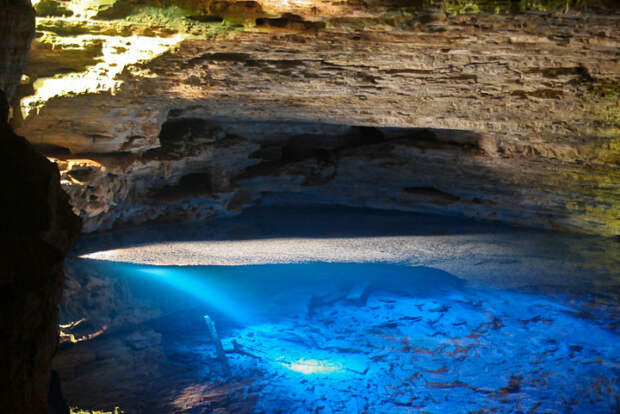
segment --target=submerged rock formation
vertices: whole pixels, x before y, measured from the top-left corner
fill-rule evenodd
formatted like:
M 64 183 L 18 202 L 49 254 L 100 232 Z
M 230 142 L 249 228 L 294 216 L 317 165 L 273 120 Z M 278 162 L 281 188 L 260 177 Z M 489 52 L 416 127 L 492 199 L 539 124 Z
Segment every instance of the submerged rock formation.
M 0 225 L 1 232 L 0 275 L 0 351 L 2 358 L 0 365 L 0 406 L 5 413 L 48 413 L 48 395 L 51 361 L 56 349 L 58 336 L 57 321 L 58 307 L 64 283 L 63 259 L 79 235 L 80 223 L 69 207 L 68 198 L 61 188 L 57 167 L 35 151 L 25 139 L 14 134 L 7 124 L 9 108 L 4 90 L 10 96 L 14 93 L 34 30 L 34 16 L 29 2 L 7 1 L 0 3 L 0 31 L 2 38 L 0 49 L 0 149 L 3 159 L 0 169 L 0 194 L 4 213 Z
M 27 72 L 35 84 L 22 95 L 23 123 L 17 129 L 59 162 L 65 187 L 88 232 L 156 220 L 198 219 L 233 211 L 258 202 L 308 201 L 472 216 L 540 227 L 569 229 L 608 235 L 618 234 L 620 120 L 617 96 L 620 89 L 620 16 L 616 10 L 555 11 L 494 9 L 500 15 L 462 10 L 448 2 L 443 8 L 372 4 L 316 2 L 313 7 L 293 2 L 287 7 L 267 0 L 254 4 L 252 13 L 239 3 L 210 2 L 207 8 L 172 2 L 181 8 L 158 8 L 129 1 L 74 12 L 73 19 L 45 17 L 38 20 L 40 34 L 31 59 L 69 63 L 64 74 Z
M 78 220 L 70 213 L 63 187 L 87 231 L 99 231 L 121 226 L 234 214 L 254 204 L 325 203 L 471 216 L 545 228 L 570 229 L 606 235 L 618 234 L 618 213 L 620 209 L 620 14 L 604 0 L 582 10 L 549 9 L 536 2 L 473 1 L 474 7 L 451 1 L 297 1 L 143 0 L 69 1 L 41 0 L 36 6 L 37 30 L 28 65 L 21 71 L 33 31 L 33 9 L 17 0 L 0 0 L 0 34 L 10 41 L 0 44 L 0 88 L 14 98 L 11 125 L 56 163 L 61 172 L 5 126 L 7 104 L 2 107 L 3 194 L 8 211 L 3 226 L 2 310 L 0 351 L 7 356 L 0 368 L 3 383 L 0 404 L 7 412 L 46 412 L 50 359 L 56 347 L 56 310 L 63 284 L 62 262 L 80 230 Z M 87 383 L 117 387 L 117 381 L 94 370 L 81 377 L 72 370 L 86 363 L 113 370 L 118 366 L 118 354 L 128 355 L 121 368 L 134 369 L 126 383 L 139 387 L 153 374 L 147 362 L 160 359 L 165 339 L 143 323 L 165 312 L 133 301 L 121 282 L 80 271 L 65 286 L 66 338 L 78 351 L 64 353 L 56 364 L 74 392 Z M 579 254 L 607 256 L 607 247 L 577 245 Z M 111 335 L 133 324 L 137 333 L 126 341 Z M 510 251 L 504 262 L 538 277 L 531 268 L 514 261 Z M 105 353 L 95 354 L 87 341 L 96 337 Z M 132 394 L 128 406 L 142 402 L 138 394 Z M 475 259 L 472 274 L 480 274 L 480 262 Z M 104 393 L 102 405 L 117 395 Z
M 345 413 L 358 412 L 350 403 L 360 398 L 359 411 L 394 414 L 411 412 L 412 399 L 418 408 L 436 412 L 462 412 L 464 407 L 486 410 L 566 411 L 568 406 L 576 412 L 614 412 L 617 384 L 617 314 L 620 309 L 616 244 L 600 237 L 526 229 L 462 219 L 388 211 L 313 206 L 248 208 L 235 217 L 218 218 L 204 223 L 167 224 L 86 235 L 66 265 L 74 277 L 62 300 L 61 319 L 66 336 L 53 365 L 61 376 L 67 399 L 79 407 L 110 411 L 118 406 L 126 413 L 181 413 L 322 412 Z M 227 373 L 203 318 L 206 313 L 215 321 L 233 376 Z M 347 373 L 308 375 L 313 364 L 343 364 Z M 512 381 L 515 376 L 523 378 L 520 392 Z M 594 377 L 601 387 L 588 387 Z M 572 395 L 570 403 L 556 395 Z
M 84 219 L 86 232 L 163 220 L 200 219 L 237 212 L 252 204 L 326 203 L 472 216 L 546 228 L 563 228 L 607 235 L 617 234 L 620 205 L 620 107 L 620 15 L 604 1 L 580 11 L 493 5 L 493 1 L 473 2 L 481 7 L 463 8 L 456 2 L 402 2 L 119 0 L 97 2 L 42 0 L 36 4 L 37 28 L 35 37 L 34 12 L 28 0 L 0 0 L 0 145 L 3 156 L 1 194 L 6 213 L 2 221 L 0 320 L 1 381 L 0 408 L 9 413 L 42 413 L 48 411 L 49 368 L 57 343 L 56 315 L 63 284 L 63 258 L 78 236 L 80 225 L 69 206 Z M 86 338 L 160 314 L 128 307 L 114 295 L 121 287 L 105 281 L 97 286 L 88 273 L 70 280 L 68 314 L 80 316 L 86 305 L 124 311 L 123 318 L 108 313 L 90 321 Z M 128 344 L 119 342 L 112 347 L 123 352 L 137 343 L 144 354 L 129 361 L 141 365 L 145 354 L 159 347 L 162 338 L 145 329 Z M 55 161 L 55 167 L 7 125 L 10 102 L 12 126 Z M 150 373 L 137 370 L 134 381 L 139 384 Z M 116 358 L 104 358 L 106 367 L 116 364 Z M 34 36 L 27 67 L 27 50 Z

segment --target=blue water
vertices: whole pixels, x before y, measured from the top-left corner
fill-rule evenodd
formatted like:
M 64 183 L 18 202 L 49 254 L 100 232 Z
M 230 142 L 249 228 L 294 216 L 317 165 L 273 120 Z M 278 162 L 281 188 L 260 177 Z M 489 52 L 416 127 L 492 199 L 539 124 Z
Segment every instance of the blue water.
M 620 245 L 616 240 L 512 228 L 503 225 L 373 210 L 338 208 L 252 208 L 236 217 L 205 223 L 149 227 L 87 237 L 67 264 L 74 296 L 66 295 L 61 310 L 61 323 L 87 318 L 74 332 L 90 327 L 93 332 L 105 324 L 108 330 L 96 339 L 67 347 L 60 373 L 68 400 L 87 408 L 108 409 L 118 405 L 128 414 L 199 413 L 617 413 L 620 408 L 620 273 Z M 188 262 L 208 263 L 285 257 L 287 263 L 225 266 L 156 266 L 79 258 L 80 254 L 134 246 L 152 263 L 154 258 L 187 255 Z M 316 260 L 295 264 L 295 257 L 330 257 L 332 248 L 342 257 L 362 251 L 393 262 L 345 263 Z M 208 315 L 215 324 L 227 360 L 223 361 L 202 316 Z M 123 352 L 127 366 L 116 366 L 114 352 Z M 146 248 L 163 242 L 165 246 L 154 255 Z M 176 241 L 197 243 L 198 248 L 168 244 Z M 259 254 L 247 246 L 273 246 Z M 294 255 L 276 249 L 293 247 Z M 100 360 L 91 355 L 114 355 Z
M 204 333 L 203 340 L 174 344 L 175 352 L 203 355 L 206 381 L 231 382 L 252 379 L 243 395 L 257 395 L 252 412 L 277 413 L 403 413 L 418 412 L 449 413 L 474 412 L 613 413 L 619 406 L 620 378 L 620 344 L 616 319 L 596 300 L 579 293 L 530 288 L 524 291 L 471 287 L 465 281 L 449 273 L 431 267 L 376 263 L 316 263 L 234 266 L 165 267 L 106 262 L 87 264 L 103 273 L 112 273 L 128 282 L 136 301 L 154 304 L 170 311 L 188 308 L 197 315 L 208 314 L 215 320 L 233 377 L 227 376 L 204 325 L 197 323 L 188 329 Z
M 129 283 L 142 286 L 138 291 L 143 291 L 145 280 L 150 285 L 148 293 L 137 293 L 147 300 L 156 301 L 158 286 L 172 287 L 184 296 L 173 300 L 172 307 L 177 299 L 185 304 L 189 300 L 218 312 L 235 322 L 245 325 L 295 315 L 302 316 L 325 301 L 333 301 L 356 293 L 363 298 L 355 298 L 358 302 L 370 293 L 381 292 L 401 295 L 434 296 L 465 285 L 464 281 L 444 271 L 424 266 L 412 266 L 378 263 L 329 263 L 313 262 L 308 263 L 229 266 L 205 266 L 183 267 L 147 266 L 119 263 L 113 264 L 115 273 L 121 272 Z M 165 288 L 162 295 L 169 296 L 171 291 Z

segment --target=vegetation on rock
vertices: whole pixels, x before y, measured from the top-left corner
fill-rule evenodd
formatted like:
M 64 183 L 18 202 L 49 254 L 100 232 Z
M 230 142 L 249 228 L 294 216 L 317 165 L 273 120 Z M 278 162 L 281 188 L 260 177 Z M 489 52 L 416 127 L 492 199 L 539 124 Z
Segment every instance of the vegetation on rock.
M 44 17 L 68 17 L 73 15 L 73 11 L 67 8 L 55 0 L 43 0 L 34 6 L 35 10 L 37 16 Z
M 611 0 L 520 0 L 516 1 L 506 0 L 429 0 L 426 6 L 439 6 L 450 15 L 475 14 L 481 13 L 500 14 L 506 14 L 533 11 L 542 12 L 561 11 L 565 12 L 574 11 L 585 11 L 595 9 L 617 8 L 617 4 Z
M 87 410 L 82 409 L 75 407 L 74 407 L 70 409 L 70 414 L 123 414 L 123 411 L 121 410 L 117 407 L 112 411 Z

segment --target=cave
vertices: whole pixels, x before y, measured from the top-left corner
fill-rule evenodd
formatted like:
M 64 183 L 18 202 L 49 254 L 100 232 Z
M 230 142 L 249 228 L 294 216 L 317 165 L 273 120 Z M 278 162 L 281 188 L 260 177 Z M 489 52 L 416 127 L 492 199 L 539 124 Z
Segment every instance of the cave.
M 0 311 L 0 408 L 14 414 L 436 413 L 619 413 L 620 407 L 620 6 L 611 0 L 0 0 L 0 135 L 3 202 Z

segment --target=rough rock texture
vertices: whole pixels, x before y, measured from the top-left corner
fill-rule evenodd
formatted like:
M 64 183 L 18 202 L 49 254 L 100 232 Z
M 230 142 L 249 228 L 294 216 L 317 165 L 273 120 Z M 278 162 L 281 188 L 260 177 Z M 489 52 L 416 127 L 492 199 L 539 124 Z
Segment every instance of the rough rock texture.
M 35 17 L 33 8 L 30 4 L 30 0 L 0 0 L 0 39 L 3 39 L 0 43 L 0 90 L 4 91 L 10 103 L 20 79 L 27 56 L 27 52 L 34 35 L 34 29 Z
M 0 352 L 3 356 L 0 368 L 0 404 L 5 412 L 18 413 L 47 413 L 47 399 L 49 384 L 51 360 L 57 345 L 57 313 L 64 282 L 63 259 L 78 237 L 80 230 L 79 218 L 72 213 L 66 195 L 60 187 L 58 170 L 56 166 L 37 153 L 27 141 L 3 128 L 0 132 L 0 145 L 4 160 L 1 167 L 2 185 L 0 189 L 5 214 L 1 224 L 2 229 L 0 262 L 3 268 L 0 277 Z
M 134 326 L 148 320 L 156 318 L 162 314 L 160 308 L 143 304 L 131 294 L 125 281 L 112 275 L 103 276 L 88 266 L 77 266 L 65 265 L 66 279 L 62 300 L 60 304 L 60 343 L 76 343 L 92 339 L 108 332 L 118 330 L 127 326 Z
M 49 150 L 62 151 L 63 182 L 88 231 L 160 219 L 203 218 L 262 201 L 308 201 L 468 215 L 540 227 L 570 229 L 608 235 L 618 234 L 620 134 L 618 95 L 620 88 L 620 15 L 616 12 L 531 12 L 503 15 L 461 15 L 436 9 L 415 14 L 348 5 L 341 8 L 313 10 L 295 2 L 294 15 L 282 13 L 255 19 L 256 27 L 237 31 L 197 17 L 149 17 L 142 26 L 134 19 L 78 23 L 71 30 L 115 31 L 122 37 L 135 32 L 162 42 L 158 57 L 130 63 L 115 73 L 112 83 L 101 79 L 94 89 L 74 91 L 78 78 L 66 77 L 72 93 L 67 95 L 43 84 L 21 102 L 26 118 L 18 130 Z M 51 18 L 42 26 L 43 33 L 62 33 Z M 118 56 L 140 47 L 127 40 Z M 115 61 L 104 51 L 102 61 Z M 155 28 L 150 36 L 144 25 Z
M 61 188 L 57 167 L 35 151 L 25 139 L 14 134 L 7 124 L 8 106 L 3 88 L 10 97 L 14 92 L 20 77 L 30 41 L 34 33 L 34 15 L 29 2 L 5 1 L 0 3 L 0 32 L 2 40 L 0 47 L 0 152 L 3 158 L 0 170 L 0 196 L 3 208 L 3 216 L 0 222 L 0 268 L 0 353 L 2 357 L 0 364 L 0 407 L 6 413 L 48 413 L 48 395 L 51 361 L 57 345 L 57 314 L 64 281 L 63 260 L 80 233 L 80 223 L 69 207 L 68 198 Z

